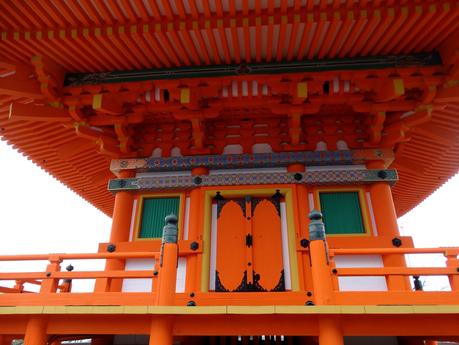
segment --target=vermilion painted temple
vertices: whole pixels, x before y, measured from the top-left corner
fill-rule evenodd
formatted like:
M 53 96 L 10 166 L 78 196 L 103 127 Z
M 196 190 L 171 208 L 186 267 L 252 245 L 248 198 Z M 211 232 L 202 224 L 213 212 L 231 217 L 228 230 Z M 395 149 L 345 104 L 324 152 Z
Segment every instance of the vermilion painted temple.
M 459 248 L 414 248 L 412 238 L 400 236 L 396 219 L 413 208 L 459 170 L 459 2 L 439 0 L 245 0 L 5 0 L 0 2 L 0 136 L 16 149 L 113 219 L 111 235 L 96 253 L 67 254 L 63 244 L 62 254 L 0 256 L 0 261 L 42 261 L 44 270 L 33 272 L 0 272 L 0 344 L 9 345 L 15 339 L 24 339 L 26 345 L 54 345 L 89 338 L 92 344 L 279 345 L 430 344 L 459 340 Z M 405 254 L 443 254 L 444 267 L 408 267 Z M 447 276 L 450 291 L 422 291 L 422 279 L 427 276 Z M 92 259 L 106 261 L 104 271 L 78 271 L 78 261 Z M 91 279 L 95 287 L 89 292 L 72 291 L 73 281 Z M 74 267 L 65 268 L 64 261 L 72 260 Z

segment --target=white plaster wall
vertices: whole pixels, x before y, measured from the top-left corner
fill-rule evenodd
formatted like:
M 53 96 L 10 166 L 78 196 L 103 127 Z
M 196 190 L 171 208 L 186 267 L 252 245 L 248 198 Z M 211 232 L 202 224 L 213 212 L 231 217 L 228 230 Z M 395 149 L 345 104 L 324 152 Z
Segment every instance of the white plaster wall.
M 340 291 L 387 291 L 386 279 L 383 277 L 374 276 L 376 277 L 368 276 L 370 277 L 339 277 L 338 279 Z M 338 256 L 335 256 L 335 260 L 336 268 L 361 268 L 384 267 L 382 257 L 378 255 L 342 255 Z
M 145 279 L 123 279 L 122 292 L 152 292 L 152 279 Z M 127 259 L 125 265 L 125 270 L 128 271 L 146 270 L 153 271 L 156 263 L 156 259 Z
M 123 279 L 122 292 L 152 292 L 152 279 L 143 279 Z M 125 270 L 128 271 L 144 270 L 153 271 L 156 263 L 156 259 L 127 259 L 125 266 Z M 177 273 L 176 292 L 181 293 L 185 292 L 186 272 L 186 258 L 180 257 L 178 261 Z

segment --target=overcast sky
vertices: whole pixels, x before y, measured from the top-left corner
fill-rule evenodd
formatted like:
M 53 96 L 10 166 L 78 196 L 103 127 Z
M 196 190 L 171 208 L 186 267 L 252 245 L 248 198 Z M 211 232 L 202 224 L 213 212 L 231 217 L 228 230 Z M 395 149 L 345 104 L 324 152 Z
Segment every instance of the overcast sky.
M 98 243 L 108 241 L 111 219 L 99 211 L 3 142 L 0 140 L 0 179 L 2 183 L 0 202 L 0 255 L 11 254 L 71 252 L 97 252 Z M 458 213 L 459 177 L 456 176 L 408 214 L 399 219 L 402 233 L 408 236 L 413 236 L 416 247 L 459 246 L 459 226 Z M 23 270 L 30 271 L 35 269 L 44 270 L 44 263 L 8 264 L 0 261 L 0 271 Z M 412 265 L 442 265 L 444 260 L 441 256 L 409 259 Z M 83 262 L 71 262 L 78 269 L 87 269 L 103 268 L 103 263 Z M 427 289 L 437 288 L 442 289 L 447 285 L 446 279 L 425 282 Z

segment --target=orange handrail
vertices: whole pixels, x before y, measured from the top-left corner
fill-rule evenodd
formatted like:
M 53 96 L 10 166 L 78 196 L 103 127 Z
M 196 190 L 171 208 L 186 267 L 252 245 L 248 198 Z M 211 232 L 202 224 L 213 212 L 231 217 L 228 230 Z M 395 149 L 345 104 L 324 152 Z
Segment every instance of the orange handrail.
M 329 256 L 344 255 L 358 255 L 381 254 L 442 254 L 445 256 L 459 256 L 459 247 L 440 247 L 438 248 L 349 248 L 329 249 Z
M 333 271 L 339 276 L 386 276 L 390 275 L 413 276 L 429 276 L 450 275 L 459 274 L 454 268 L 442 267 L 375 267 L 370 268 L 338 268 Z
M 37 254 L 15 255 L 6 255 L 0 256 L 0 261 L 38 261 L 65 260 L 104 259 L 143 258 L 159 258 L 159 252 L 119 252 L 117 253 L 80 253 L 68 254 L 64 253 L 46 254 Z M 182 254 L 185 255 L 186 253 Z
M 60 271 L 47 273 L 45 272 L 22 272 L 0 273 L 0 280 L 15 280 L 44 279 L 84 279 L 107 278 L 155 278 L 154 270 L 134 271 L 125 271 L 117 270 L 115 271 L 82 271 L 62 272 Z

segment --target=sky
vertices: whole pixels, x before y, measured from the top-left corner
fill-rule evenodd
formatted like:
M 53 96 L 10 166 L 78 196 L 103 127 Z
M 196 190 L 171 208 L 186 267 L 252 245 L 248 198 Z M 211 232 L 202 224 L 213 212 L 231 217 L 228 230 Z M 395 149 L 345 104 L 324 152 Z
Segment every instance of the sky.
M 0 181 L 3 181 L 0 193 L 0 255 L 17 254 L 62 253 L 86 253 L 97 252 L 99 242 L 108 242 L 111 219 L 98 210 L 5 143 L 0 140 Z M 458 214 L 459 176 L 458 174 L 436 192 L 410 212 L 399 219 L 401 233 L 406 236 L 413 236 L 416 247 L 459 246 L 459 221 Z M 0 261 L 0 272 L 45 270 L 46 262 L 8 263 Z M 408 261 L 411 266 L 440 266 L 444 264 L 444 257 L 430 256 L 409 256 Z M 440 278 L 423 279 L 426 290 L 447 290 L 447 280 Z M 94 270 L 103 268 L 103 261 L 80 261 L 71 263 L 79 270 Z M 85 290 L 89 283 L 81 281 L 73 285 L 76 290 Z M 69 262 L 64 262 L 62 266 L 66 266 Z

